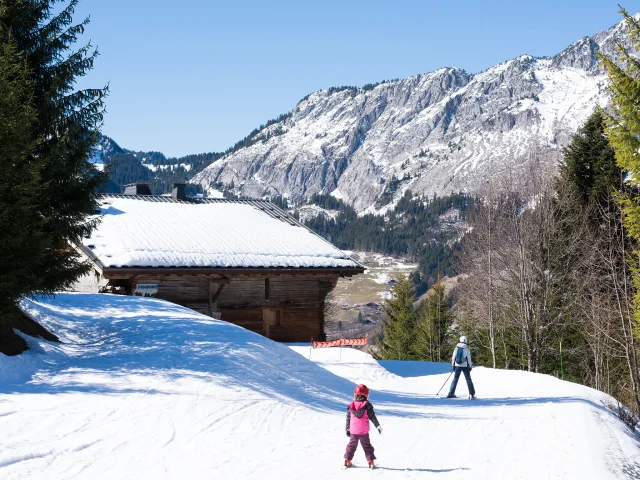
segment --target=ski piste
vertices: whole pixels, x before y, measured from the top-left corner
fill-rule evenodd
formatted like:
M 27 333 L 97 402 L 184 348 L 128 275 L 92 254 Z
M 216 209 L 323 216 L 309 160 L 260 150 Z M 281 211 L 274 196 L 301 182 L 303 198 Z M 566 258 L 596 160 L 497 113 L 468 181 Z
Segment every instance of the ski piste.
M 529 372 L 476 367 L 473 376 L 481 396 L 478 401 L 447 401 L 429 396 L 443 385 L 452 367 L 447 363 L 383 361 L 357 349 L 317 349 L 309 356 L 309 345 L 282 345 L 244 329 L 151 297 L 60 293 L 55 296 L 24 300 L 25 309 L 57 334 L 61 343 L 31 337 L 28 355 L 0 358 L 0 479 L 63 478 L 159 480 L 213 478 L 239 478 L 324 480 L 341 473 L 348 478 L 365 477 L 366 461 L 361 452 L 355 456 L 357 471 L 338 473 L 347 439 L 343 431 L 345 412 L 355 386 L 363 381 L 371 390 L 370 399 L 387 434 L 371 438 L 381 464 L 366 478 L 388 480 L 403 478 L 449 480 L 509 479 L 532 480 L 622 480 L 640 471 L 639 444 L 627 426 L 604 405 L 613 398 L 601 392 L 550 376 Z M 467 397 L 468 391 L 461 382 L 459 395 Z M 463 438 L 463 449 L 454 447 Z

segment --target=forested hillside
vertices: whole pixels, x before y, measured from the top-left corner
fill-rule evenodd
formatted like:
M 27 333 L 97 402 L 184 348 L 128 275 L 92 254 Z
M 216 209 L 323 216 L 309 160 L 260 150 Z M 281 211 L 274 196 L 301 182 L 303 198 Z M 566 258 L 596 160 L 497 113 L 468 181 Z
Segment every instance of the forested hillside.
M 170 192 L 174 183 L 186 183 L 195 174 L 220 158 L 223 153 L 208 153 L 188 155 L 180 158 L 168 158 L 160 152 L 135 152 L 122 148 L 114 141 L 107 137 L 103 137 L 101 142 L 102 148 L 101 152 L 102 160 L 109 175 L 108 193 L 122 193 L 126 184 L 141 182 L 150 184 L 153 194 L 157 195 Z M 188 184 L 186 192 L 190 195 L 204 192 L 200 185 Z
M 370 214 L 358 216 L 355 209 L 340 200 L 328 195 L 314 194 L 305 204 L 318 206 L 328 211 L 338 211 L 335 217 L 322 213 L 303 221 L 306 225 L 342 249 L 351 250 L 372 251 L 406 258 L 419 263 L 419 270 L 412 275 L 418 295 L 424 293 L 434 282 L 438 274 L 450 276 L 457 274 L 453 258 L 459 249 L 459 239 L 467 227 L 465 221 L 468 211 L 473 207 L 475 199 L 462 193 L 453 194 L 441 197 L 434 196 L 430 198 L 414 197 L 409 189 L 390 212 L 384 215 L 376 215 Z

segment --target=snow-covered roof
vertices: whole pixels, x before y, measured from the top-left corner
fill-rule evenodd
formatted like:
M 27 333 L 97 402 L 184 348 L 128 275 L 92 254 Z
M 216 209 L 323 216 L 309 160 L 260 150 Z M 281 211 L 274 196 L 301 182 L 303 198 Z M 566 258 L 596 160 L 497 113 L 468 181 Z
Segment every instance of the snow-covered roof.
M 255 268 L 321 268 L 346 269 L 362 267 L 343 252 L 302 225 L 292 217 L 269 202 L 259 201 L 233 201 L 217 199 L 190 199 L 182 201 L 169 197 L 117 195 L 103 195 L 100 201 L 99 225 L 89 238 L 83 239 L 83 250 L 89 254 L 95 262 L 105 267 L 150 267 Z

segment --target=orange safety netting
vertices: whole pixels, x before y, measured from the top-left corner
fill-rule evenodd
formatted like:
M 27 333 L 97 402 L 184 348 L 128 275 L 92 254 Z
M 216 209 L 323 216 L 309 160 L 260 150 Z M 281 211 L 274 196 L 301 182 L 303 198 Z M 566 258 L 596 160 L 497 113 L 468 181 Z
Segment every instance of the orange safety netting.
M 367 336 L 361 338 L 354 338 L 346 339 L 343 337 L 340 339 L 329 341 L 321 342 L 315 341 L 311 338 L 311 344 L 313 348 L 324 348 L 340 346 L 365 345 L 367 345 Z

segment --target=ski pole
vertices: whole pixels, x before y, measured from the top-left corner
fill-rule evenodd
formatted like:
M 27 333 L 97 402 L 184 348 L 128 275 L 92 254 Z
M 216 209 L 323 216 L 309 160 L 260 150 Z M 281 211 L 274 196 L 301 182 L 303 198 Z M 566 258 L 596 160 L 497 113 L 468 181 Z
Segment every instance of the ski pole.
M 436 394 L 435 396 L 438 396 L 440 392 L 446 384 L 453 373 L 453 370 L 449 375 L 445 381 L 442 386 Z

